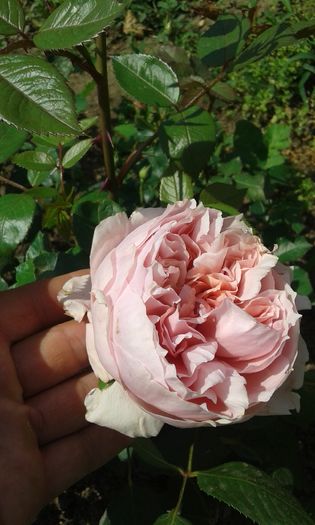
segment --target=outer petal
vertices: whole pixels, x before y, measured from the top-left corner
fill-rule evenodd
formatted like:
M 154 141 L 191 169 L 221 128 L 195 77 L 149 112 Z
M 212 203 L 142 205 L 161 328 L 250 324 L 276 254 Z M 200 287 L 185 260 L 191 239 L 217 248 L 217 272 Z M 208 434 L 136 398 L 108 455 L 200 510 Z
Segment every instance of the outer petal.
M 165 208 L 138 208 L 131 214 L 130 219 L 132 229 L 134 229 L 151 220 L 161 215 L 165 212 Z
M 57 298 L 62 304 L 66 314 L 72 317 L 77 321 L 80 322 L 90 307 L 90 300 L 91 282 L 90 275 L 89 274 L 78 277 L 75 277 L 66 282 L 58 294 Z
M 129 233 L 131 228 L 127 215 L 124 213 L 119 213 L 114 216 L 109 217 L 101 222 L 96 228 L 94 234 L 91 251 L 90 260 L 91 272 L 94 273 L 108 253 L 120 243 Z
M 87 421 L 110 428 L 130 437 L 148 437 L 157 436 L 164 423 L 143 410 L 131 399 L 119 383 L 115 382 L 114 384 L 104 390 L 94 389 L 86 396 L 85 405 L 87 410 L 86 417 Z
M 239 298 L 242 300 L 246 300 L 250 299 L 254 297 L 260 292 L 261 288 L 261 281 L 270 271 L 277 263 L 277 257 L 269 253 L 265 253 L 261 258 L 261 260 L 258 265 L 251 268 L 246 271 L 243 276 L 242 284 L 239 291 Z
M 293 391 L 301 388 L 304 380 L 305 364 L 307 361 L 309 356 L 306 345 L 303 339 L 300 336 L 298 355 L 294 364 L 294 368 L 288 378 L 278 390 L 274 394 L 269 401 L 269 402 L 262 406 L 262 410 L 258 412 L 258 415 L 289 415 L 291 410 L 299 411 L 300 407 L 300 395 Z
M 95 348 L 94 333 L 92 324 L 88 323 L 86 326 L 86 345 L 89 361 L 95 375 L 100 379 L 106 383 L 113 378 L 104 368 L 99 358 Z

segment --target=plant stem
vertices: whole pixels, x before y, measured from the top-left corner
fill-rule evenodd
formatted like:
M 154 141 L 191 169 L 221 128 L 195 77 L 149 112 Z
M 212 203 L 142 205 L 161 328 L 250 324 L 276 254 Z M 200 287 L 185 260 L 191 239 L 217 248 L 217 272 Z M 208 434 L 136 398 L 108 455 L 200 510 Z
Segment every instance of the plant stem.
M 120 184 L 123 180 L 124 178 L 131 169 L 140 159 L 144 150 L 153 143 L 158 136 L 158 131 L 157 131 L 152 135 L 144 142 L 139 145 L 138 148 L 133 151 L 128 157 L 121 168 L 120 172 L 118 176 L 118 183 Z
M 63 157 L 63 150 L 61 142 L 59 145 L 58 143 L 58 167 L 60 175 L 60 193 L 64 194 L 65 193 L 64 180 L 64 174 Z
M 24 40 L 19 40 L 11 43 L 9 44 L 4 48 L 0 50 L 0 55 L 4 55 L 9 54 L 9 53 L 18 49 L 22 49 L 26 50 L 29 48 L 34 47 L 34 44 L 28 39 L 22 39 Z
M 96 63 L 97 69 L 100 74 L 97 84 L 98 100 L 100 112 L 100 124 L 102 139 L 102 148 L 106 177 L 110 182 L 110 186 L 114 199 L 117 195 L 117 181 L 115 176 L 115 172 L 113 150 L 111 140 L 111 121 L 109 95 L 107 65 L 107 56 L 106 37 L 105 33 L 103 33 L 97 37 L 96 41 L 97 59 Z
M 216 84 L 221 80 L 223 79 L 226 73 L 226 67 L 223 67 L 219 74 L 213 79 L 204 85 L 198 93 L 189 101 L 182 107 L 178 108 L 179 111 L 184 111 L 186 110 L 195 104 L 202 96 L 207 94 L 212 88 Z
M 177 516 L 180 512 L 183 498 L 186 486 L 188 479 L 193 476 L 191 476 L 192 470 L 192 464 L 194 449 L 194 443 L 192 443 L 189 449 L 187 467 L 187 471 L 182 473 L 183 477 L 182 485 L 180 491 L 177 503 L 175 508 L 172 512 L 172 519 L 171 524 L 173 523 Z
M 133 489 L 132 472 L 132 458 L 130 450 L 130 447 L 127 447 L 128 468 L 128 486 L 131 491 Z
M 0 176 L 0 182 L 4 183 L 3 184 L 11 186 L 24 192 L 28 190 L 29 189 L 20 184 L 10 180 L 2 176 Z

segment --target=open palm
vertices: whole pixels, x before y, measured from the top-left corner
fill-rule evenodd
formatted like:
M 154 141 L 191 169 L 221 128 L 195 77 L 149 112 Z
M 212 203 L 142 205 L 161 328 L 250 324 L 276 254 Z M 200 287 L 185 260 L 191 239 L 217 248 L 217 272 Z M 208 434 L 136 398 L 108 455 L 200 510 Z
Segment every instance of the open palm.
M 0 514 L 0 525 L 25 525 L 32 522 L 39 511 L 48 501 L 88 473 L 102 465 L 128 444 L 127 438 L 111 430 L 89 424 L 85 421 L 83 400 L 88 391 L 98 383 L 89 366 L 85 348 L 84 324 L 79 324 L 74 321 L 67 321 L 56 299 L 57 294 L 70 275 L 39 282 L 0 294 Z

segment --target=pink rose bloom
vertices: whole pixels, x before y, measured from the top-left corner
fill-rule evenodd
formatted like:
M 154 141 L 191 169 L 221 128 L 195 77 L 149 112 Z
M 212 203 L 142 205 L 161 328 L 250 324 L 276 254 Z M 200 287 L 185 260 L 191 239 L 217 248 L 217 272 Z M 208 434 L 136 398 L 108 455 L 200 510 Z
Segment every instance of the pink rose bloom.
M 91 253 L 91 275 L 75 278 L 68 282 L 60 294 L 66 312 L 79 321 L 87 314 L 86 341 L 90 363 L 97 377 L 109 385 L 104 389 L 93 389 L 86 398 L 87 420 L 131 436 L 155 436 L 165 423 L 178 427 L 213 426 L 243 421 L 256 414 L 289 414 L 291 409 L 299 409 L 299 396 L 293 391 L 302 385 L 307 352 L 300 335 L 295 293 L 290 286 L 290 270 L 278 263 L 277 257 L 267 249 L 238 216 L 223 218 L 221 212 L 198 205 L 192 200 L 177 203 L 164 209 L 142 209 L 134 212 L 129 219 L 123 212 L 108 218 L 96 227 Z

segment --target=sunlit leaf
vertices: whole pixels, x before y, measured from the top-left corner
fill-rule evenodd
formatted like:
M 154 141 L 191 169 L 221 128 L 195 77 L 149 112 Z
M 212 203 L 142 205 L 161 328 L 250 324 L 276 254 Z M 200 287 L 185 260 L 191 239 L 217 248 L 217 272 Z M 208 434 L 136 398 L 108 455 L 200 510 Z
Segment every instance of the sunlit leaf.
M 161 60 L 150 55 L 138 54 L 131 54 L 113 57 L 113 67 L 116 78 L 119 84 L 126 93 L 139 101 L 150 105 L 169 106 L 176 104 L 179 97 L 179 90 L 177 77 L 173 70 L 165 63 Z
M 275 253 L 279 258 L 281 262 L 285 263 L 289 262 L 293 262 L 299 259 L 305 255 L 313 246 L 307 241 L 305 237 L 300 236 L 293 241 L 283 238 L 277 240 L 278 249 Z
M 65 168 L 70 168 L 74 166 L 89 150 L 92 145 L 93 141 L 92 139 L 85 139 L 73 145 L 65 154 L 62 163 Z
M 234 180 L 237 184 L 238 189 L 247 189 L 247 196 L 250 201 L 261 201 L 265 200 L 264 186 L 265 182 L 264 177 L 261 173 L 250 175 L 252 174 L 243 173 L 233 176 Z
M 35 35 L 34 40 L 35 44 L 40 48 L 45 49 L 61 49 L 70 48 L 83 42 L 91 39 L 111 24 L 115 19 L 124 10 L 124 2 L 120 3 L 115 0 L 65 0 L 57 9 L 53 11 L 41 27 L 39 32 Z
M 40 134 L 77 135 L 81 131 L 77 123 L 72 95 L 63 78 L 54 66 L 41 58 L 29 55 L 11 55 L 9 56 L 0 56 L 0 118 L 19 128 Z
M 294 266 L 293 269 L 293 277 L 292 286 L 293 288 L 298 294 L 303 295 L 309 295 L 312 293 L 313 289 L 308 272 L 302 268 L 298 266 Z
M 292 22 L 285 21 L 275 25 L 262 32 L 258 37 L 254 39 L 251 43 L 239 56 L 234 63 L 237 69 L 243 67 L 270 55 L 277 48 L 291 45 L 298 42 L 300 38 L 305 38 L 313 34 L 315 29 L 315 19 L 312 20 L 292 23 Z
M 3 163 L 11 157 L 15 152 L 19 150 L 22 145 L 23 145 L 27 138 L 27 133 L 19 130 L 12 126 L 10 126 L 4 122 L 0 122 L 0 163 Z
M 0 34 L 5 36 L 13 35 L 23 30 L 24 26 L 24 13 L 22 8 L 18 0 L 2 0 L 0 3 Z
M 16 284 L 19 286 L 27 284 L 32 282 L 35 281 L 36 277 L 35 266 L 33 260 L 29 259 L 29 260 L 24 261 L 17 266 L 16 269 Z
M 249 20 L 238 16 L 229 14 L 220 16 L 217 20 L 204 35 L 202 35 L 197 45 L 197 53 L 204 63 L 210 67 L 221 66 L 232 60 L 242 48 L 243 46 L 250 27 Z
M 36 205 L 33 199 L 27 195 L 19 194 L 7 194 L 0 197 L 0 267 L 2 267 L 7 261 L 13 251 L 17 247 L 19 243 L 23 241 L 27 234 L 31 226 L 35 212 Z
M 215 122 L 208 112 L 196 106 L 193 106 L 185 111 L 180 112 L 168 120 L 164 122 L 161 128 L 161 140 L 162 146 L 166 154 L 172 158 L 180 160 L 184 170 L 191 175 L 197 175 L 206 165 L 212 153 L 216 138 L 216 131 Z
M 192 181 L 190 177 L 186 174 L 176 172 L 172 175 L 163 177 L 161 180 L 160 189 L 160 200 L 165 203 L 174 203 L 179 200 L 188 199 L 193 197 L 193 192 Z
M 39 151 L 26 151 L 15 155 L 12 159 L 15 164 L 28 170 L 43 171 L 53 170 L 56 165 L 56 161 L 50 155 L 45 152 Z

